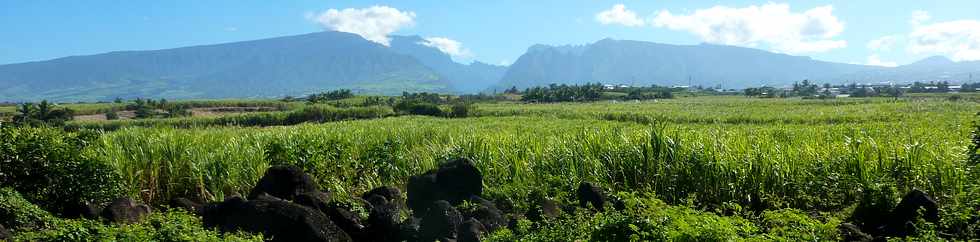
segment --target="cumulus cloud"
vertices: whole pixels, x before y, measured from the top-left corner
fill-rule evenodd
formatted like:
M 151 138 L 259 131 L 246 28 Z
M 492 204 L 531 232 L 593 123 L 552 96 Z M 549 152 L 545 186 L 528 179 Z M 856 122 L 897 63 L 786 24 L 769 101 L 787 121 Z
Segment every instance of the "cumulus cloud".
M 645 21 L 638 17 L 636 13 L 630 10 L 626 9 L 625 4 L 615 4 L 613 7 L 607 10 L 597 13 L 595 17 L 596 21 L 605 25 L 616 24 L 632 27 L 637 27 L 645 25 Z
M 443 37 L 428 37 L 423 39 L 419 44 L 439 49 L 441 51 L 453 57 L 458 58 L 465 58 L 471 56 L 471 52 L 467 49 L 463 48 L 462 44 L 458 41 L 451 39 Z
M 792 12 L 788 4 L 767 3 L 761 6 L 750 6 L 742 8 L 736 8 L 721 6 L 695 10 L 692 14 L 674 14 L 666 10 L 662 10 L 653 18 L 652 25 L 663 28 L 689 32 L 698 36 L 706 42 L 722 44 L 755 47 L 761 44 L 766 44 L 776 51 L 792 53 L 823 52 L 848 46 L 846 41 L 833 39 L 844 30 L 844 23 L 833 14 L 833 7 L 829 5 L 810 9 L 803 12 Z
M 888 35 L 872 40 L 868 42 L 867 47 L 868 48 L 874 51 L 889 51 L 897 42 L 899 37 L 894 35 Z
M 373 7 L 359 9 L 351 8 L 347 8 L 342 10 L 330 9 L 324 12 L 317 14 L 311 14 L 306 17 L 327 29 L 357 34 L 368 40 L 389 46 L 391 40 L 388 35 L 402 28 L 414 25 L 415 13 L 408 11 L 403 11 L 387 6 L 371 6 Z
M 876 54 L 871 54 L 867 59 L 867 65 L 880 66 L 891 67 L 895 67 L 899 65 L 895 62 L 888 62 L 882 61 L 878 55 Z
M 974 20 L 962 20 L 934 23 L 924 23 L 929 18 L 921 18 L 920 14 L 929 15 L 923 12 L 913 16 L 913 30 L 909 35 L 909 43 L 908 50 L 914 54 L 941 54 L 946 55 L 956 61 L 965 61 L 980 60 L 980 21 Z

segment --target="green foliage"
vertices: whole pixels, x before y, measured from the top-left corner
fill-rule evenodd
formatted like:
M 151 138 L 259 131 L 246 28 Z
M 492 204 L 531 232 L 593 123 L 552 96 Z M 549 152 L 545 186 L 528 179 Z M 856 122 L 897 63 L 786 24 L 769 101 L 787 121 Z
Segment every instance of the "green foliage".
M 14 232 L 36 230 L 46 228 L 53 224 L 54 216 L 28 201 L 24 198 L 16 191 L 10 188 L 0 188 L 0 223 Z
M 324 105 L 312 105 L 295 110 L 283 112 L 270 112 L 252 113 L 215 117 L 195 117 L 164 119 L 125 120 L 84 122 L 73 122 L 66 125 L 66 129 L 73 130 L 92 129 L 109 131 L 127 127 L 166 127 L 187 128 L 217 126 L 264 126 L 293 125 L 308 122 L 331 122 L 336 121 L 380 118 L 395 115 L 390 108 L 380 106 L 353 108 L 336 108 Z
M 760 227 L 766 228 L 765 239 L 788 241 L 829 241 L 838 240 L 838 228 L 840 220 L 833 218 L 829 218 L 827 222 L 822 222 L 801 211 L 793 209 L 780 209 L 782 210 L 768 211 L 764 212 L 761 216 L 761 220 Z
M 106 120 L 115 120 L 119 119 L 119 117 L 116 111 L 112 110 L 111 110 L 107 112 L 106 111 L 105 116 Z
M 453 104 L 451 108 L 451 110 L 449 114 L 449 117 L 458 118 L 462 118 L 467 117 L 470 115 L 471 111 L 474 107 L 471 105 L 466 103 L 460 102 L 459 103 Z
M 328 101 L 340 100 L 354 97 L 353 93 L 348 89 L 338 89 L 340 90 L 335 90 L 327 92 L 317 94 L 313 94 L 307 97 L 307 102 L 313 104 L 318 103 L 322 103 Z
M 967 154 L 969 158 L 970 163 L 974 165 L 980 165 L 980 112 L 978 112 L 976 116 L 977 116 L 978 120 L 974 122 L 973 126 L 974 128 L 971 135 L 972 139 Z
M 526 89 L 522 97 L 522 101 L 529 102 L 561 102 L 584 101 L 592 101 L 599 100 L 603 91 L 603 86 L 599 83 L 588 83 L 581 86 L 575 85 L 557 84 L 553 84 L 543 87 L 535 87 Z
M 73 119 L 74 111 L 67 108 L 56 108 L 56 105 L 50 103 L 44 100 L 38 104 L 26 103 L 20 105 L 17 110 L 19 113 L 12 118 L 15 124 L 34 126 L 47 124 L 52 125 L 61 125 L 68 121 Z
M 98 138 L 98 134 L 90 132 L 69 133 L 49 128 L 16 128 L 2 127 L 0 131 L 0 184 L 14 188 L 31 201 L 50 211 L 60 212 L 67 206 L 74 205 L 81 201 L 100 202 L 116 197 L 120 188 L 116 171 L 101 161 L 90 159 L 82 154 L 82 150 Z
M 421 115 L 430 116 L 441 117 L 445 115 L 443 111 L 439 108 L 438 104 L 428 103 L 408 100 L 404 100 L 397 103 L 393 108 L 396 112 L 401 114 L 416 115 Z
M 173 210 L 174 211 L 152 213 L 144 220 L 136 224 L 124 225 L 106 225 L 99 221 L 87 220 L 57 220 L 57 224 L 49 229 L 34 231 L 27 231 L 15 235 L 15 240 L 22 241 L 263 241 L 262 235 L 254 235 L 242 233 L 230 233 L 222 234 L 217 231 L 204 229 L 200 219 L 183 211 Z
M 322 105 L 296 111 L 292 120 L 287 113 L 242 115 L 234 119 L 206 119 L 207 128 L 173 129 L 177 121 L 191 123 L 201 119 L 167 119 L 155 124 L 170 127 L 126 128 L 103 135 L 95 144 L 83 148 L 83 154 L 113 167 L 120 174 L 127 193 L 156 205 L 176 196 L 194 196 L 217 201 L 228 191 L 246 192 L 271 164 L 295 164 L 311 172 L 321 187 L 341 196 L 354 196 L 379 185 L 402 185 L 409 176 L 427 171 L 448 157 L 471 157 L 484 175 L 485 193 L 514 201 L 520 210 L 526 210 L 532 190 L 570 205 L 579 181 L 591 181 L 613 191 L 637 191 L 623 195 L 628 210 L 593 213 L 581 210 L 548 222 L 534 223 L 523 219 L 517 228 L 491 234 L 491 241 L 659 240 L 688 241 L 773 240 L 835 240 L 835 227 L 850 210 L 889 211 L 902 193 L 914 187 L 924 190 L 940 202 L 944 222 L 925 229 L 917 238 L 929 239 L 941 232 L 964 240 L 975 239 L 978 175 L 964 152 L 970 149 L 969 133 L 977 128 L 964 125 L 975 119 L 978 103 L 963 102 L 862 99 L 811 100 L 791 99 L 753 99 L 741 97 L 682 97 L 655 102 L 534 104 L 530 103 L 481 103 L 478 110 L 468 110 L 468 119 L 449 119 L 414 116 L 277 127 L 215 127 L 221 125 L 287 124 L 301 120 L 327 121 L 391 116 L 394 110 L 383 107 L 341 109 Z M 440 98 L 431 94 L 410 99 Z

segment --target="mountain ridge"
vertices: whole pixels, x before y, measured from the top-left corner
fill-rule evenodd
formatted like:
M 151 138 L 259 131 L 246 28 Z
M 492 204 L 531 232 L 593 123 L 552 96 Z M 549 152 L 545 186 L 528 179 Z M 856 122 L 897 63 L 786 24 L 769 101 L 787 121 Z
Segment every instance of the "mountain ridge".
M 447 54 L 434 47 L 425 45 L 421 36 L 392 36 L 391 47 L 369 41 L 355 34 L 324 31 L 306 34 L 245 41 L 151 50 L 114 51 L 101 54 L 70 56 L 48 60 L 0 65 L 0 101 L 31 101 L 45 99 L 56 101 L 94 101 L 120 98 L 261 98 L 303 95 L 320 91 L 345 88 L 361 93 L 396 95 L 404 91 L 415 92 L 470 93 L 503 89 L 514 86 L 522 88 L 550 84 L 578 84 L 590 82 L 642 85 L 696 85 L 740 88 L 765 85 L 780 86 L 807 79 L 819 83 L 867 83 L 942 80 L 966 80 L 974 74 L 980 78 L 980 61 L 955 62 L 944 57 L 931 57 L 899 67 L 885 67 L 838 63 L 750 48 L 710 44 L 684 45 L 607 38 L 583 45 L 533 45 L 509 67 L 476 62 L 465 64 L 456 62 Z

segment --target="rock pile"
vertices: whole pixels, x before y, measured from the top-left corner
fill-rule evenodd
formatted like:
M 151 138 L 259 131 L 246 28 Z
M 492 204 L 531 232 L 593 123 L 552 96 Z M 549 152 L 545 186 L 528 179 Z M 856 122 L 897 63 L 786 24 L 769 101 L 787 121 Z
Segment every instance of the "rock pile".
M 862 215 L 864 222 L 859 224 L 860 226 L 850 223 L 843 223 L 838 227 L 846 241 L 860 241 L 883 240 L 889 237 L 903 237 L 914 235 L 917 230 L 915 223 L 920 219 L 935 223 L 939 221 L 938 203 L 923 191 L 915 189 L 906 194 L 896 206 L 889 211 L 873 211 L 869 208 L 864 209 L 864 211 L 857 210 L 853 213 Z

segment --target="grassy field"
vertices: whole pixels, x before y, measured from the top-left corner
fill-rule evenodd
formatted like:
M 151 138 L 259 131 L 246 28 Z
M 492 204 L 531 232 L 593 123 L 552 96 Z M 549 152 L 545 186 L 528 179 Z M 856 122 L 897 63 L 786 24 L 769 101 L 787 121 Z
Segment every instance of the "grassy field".
M 765 228 L 757 232 L 733 233 L 746 239 L 757 233 L 771 233 L 766 216 L 798 216 L 834 228 L 869 191 L 891 190 L 899 194 L 919 188 L 937 199 L 948 222 L 937 226 L 944 231 L 965 224 L 977 213 L 973 207 L 980 204 L 980 175 L 967 159 L 967 151 L 980 103 L 962 100 L 950 101 L 945 97 L 842 99 L 831 100 L 757 99 L 733 96 L 681 98 L 655 101 L 536 104 L 506 102 L 477 104 L 473 117 L 456 119 L 416 116 L 394 116 L 388 111 L 369 112 L 374 116 L 329 119 L 334 122 L 264 127 L 206 119 L 176 119 L 165 125 L 116 124 L 83 151 L 84 155 L 111 165 L 121 175 L 125 192 L 152 204 L 163 204 L 173 197 L 195 197 L 218 201 L 231 192 L 246 193 L 270 165 L 295 164 L 311 172 L 323 188 L 347 198 L 381 185 L 403 186 L 407 178 L 433 168 L 446 159 L 465 157 L 473 159 L 484 175 L 489 198 L 515 201 L 518 208 L 527 209 L 531 194 L 545 194 L 564 203 L 573 203 L 575 186 L 588 180 L 621 194 L 659 205 L 647 208 L 660 212 L 703 219 L 720 219 L 737 229 L 742 222 Z M 515 239 L 587 238 L 589 234 L 573 234 L 566 237 L 494 237 L 502 240 Z M 597 223 L 577 216 L 566 226 Z M 734 213 L 733 217 L 710 218 L 733 211 L 768 211 L 764 213 Z M 101 124 L 79 124 L 80 128 L 106 127 Z M 559 224 L 554 224 L 548 229 L 563 230 Z M 799 212 L 783 214 L 784 208 Z

